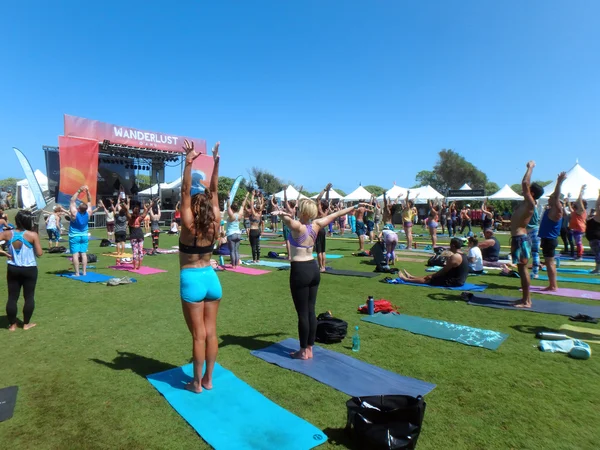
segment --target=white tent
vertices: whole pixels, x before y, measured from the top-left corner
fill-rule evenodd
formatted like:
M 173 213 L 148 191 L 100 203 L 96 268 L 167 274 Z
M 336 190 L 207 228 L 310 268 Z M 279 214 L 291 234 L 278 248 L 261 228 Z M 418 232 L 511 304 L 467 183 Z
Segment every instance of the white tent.
M 329 194 L 329 199 L 332 200 L 339 200 L 343 198 L 340 194 L 333 189 L 330 189 Z M 311 197 L 312 199 L 316 199 L 317 198 L 319 194 L 318 194 Z M 324 194 L 322 198 L 325 199 L 326 194 Z M 288 199 L 289 201 L 289 196 Z
M 345 201 L 358 201 L 362 200 L 367 202 L 371 200 L 372 194 L 365 189 L 362 185 L 358 185 L 360 186 L 351 193 L 347 195 L 342 199 Z
M 472 190 L 470 186 L 466 183 L 461 187 L 460 186 L 460 190 Z
M 388 199 L 393 201 L 400 196 L 400 198 L 406 198 L 407 190 L 406 188 L 401 187 L 394 184 L 394 186 L 385 193 L 385 194 Z M 379 201 L 383 201 L 383 195 L 381 195 L 376 199 Z
M 415 204 L 426 203 L 430 200 L 442 199 L 445 197 L 433 188 L 429 184 L 428 186 L 416 188 L 414 190 L 410 190 L 409 200 L 414 200 Z
M 290 185 L 285 189 L 285 193 L 288 201 L 294 200 L 294 201 L 298 198 L 299 194 L 299 192 L 291 185 Z M 274 194 L 276 199 L 281 200 L 285 199 L 284 198 L 284 190 L 283 190 L 279 192 L 275 194 Z M 300 198 L 308 198 L 302 194 L 300 194 Z
M 578 196 L 582 185 L 586 185 L 586 189 L 584 193 L 584 199 L 588 200 L 597 200 L 600 187 L 600 180 L 589 173 L 577 162 L 574 167 L 567 172 L 567 178 L 563 183 L 561 187 L 561 193 L 566 197 L 569 193 L 574 201 Z M 555 189 L 556 181 L 545 187 L 543 198 L 549 197 Z
M 181 185 L 181 177 L 176 180 L 172 182 L 168 183 L 160 183 L 160 191 L 167 190 L 179 189 Z M 139 192 L 138 195 L 143 196 L 150 196 L 150 195 L 154 196 L 158 195 L 158 190 L 159 184 L 156 184 L 151 187 L 146 189 Z
M 21 200 L 24 208 L 29 208 L 33 206 L 36 202 L 33 194 L 31 190 L 27 179 L 24 179 L 17 182 L 17 202 Z M 34 173 L 36 179 L 40 185 L 42 192 L 48 191 L 48 179 L 40 170 L 36 169 Z
M 505 184 L 499 191 L 488 197 L 489 200 L 507 200 L 512 201 L 512 200 L 516 201 L 523 200 L 523 197 L 517 194 L 509 185 Z

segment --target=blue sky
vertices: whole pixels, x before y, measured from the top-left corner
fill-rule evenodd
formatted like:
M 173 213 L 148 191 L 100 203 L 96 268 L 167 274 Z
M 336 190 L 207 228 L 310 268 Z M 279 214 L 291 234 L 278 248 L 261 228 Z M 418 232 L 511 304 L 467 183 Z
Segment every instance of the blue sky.
M 149 130 L 221 141 L 222 175 L 245 175 L 253 165 L 267 170 L 284 179 L 317 191 L 329 181 L 348 192 L 361 184 L 412 186 L 416 172 L 432 167 L 441 148 L 454 148 L 499 184 L 520 182 L 528 158 L 538 161 L 533 178 L 549 180 L 578 161 L 590 172 L 600 177 L 600 26 L 600 2 L 541 0 L 490 2 L 475 1 L 282 1 L 208 2 L 201 1 L 5 2 L 0 15 L 0 126 L 0 178 L 24 176 L 10 147 L 17 146 L 27 154 L 35 168 L 45 169 L 41 145 L 55 145 L 63 127 L 63 113 Z M 174 168 L 166 177 L 171 180 L 178 175 Z

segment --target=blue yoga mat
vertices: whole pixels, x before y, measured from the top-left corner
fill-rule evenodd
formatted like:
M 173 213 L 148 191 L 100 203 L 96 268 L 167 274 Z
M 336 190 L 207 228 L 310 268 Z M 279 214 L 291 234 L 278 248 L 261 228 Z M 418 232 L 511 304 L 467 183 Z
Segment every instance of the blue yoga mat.
M 430 267 L 426 268 L 425 272 L 430 272 L 434 273 L 437 272 L 442 269 L 442 267 L 434 266 L 435 267 Z M 469 276 L 474 276 L 487 275 L 488 273 L 488 272 L 484 270 L 483 273 L 479 274 L 473 273 L 469 273 Z
M 558 276 L 557 279 L 558 282 L 569 282 L 585 284 L 591 284 L 600 285 L 600 278 L 574 278 L 564 277 Z M 548 281 L 548 277 L 545 275 L 539 275 L 538 280 L 541 280 Z
M 532 299 L 532 304 L 531 308 L 517 308 L 513 306 L 519 299 L 492 295 L 480 296 L 474 294 L 469 296 L 468 303 L 469 305 L 490 307 L 495 308 L 534 312 L 570 316 L 575 316 L 579 314 L 588 315 L 592 317 L 600 317 L 600 306 L 596 306 L 536 299 Z
M 284 267 L 290 267 L 290 263 L 288 262 L 269 261 L 265 260 L 262 260 L 258 263 L 252 263 L 251 261 L 245 262 L 244 261 L 244 265 L 251 266 L 261 266 L 277 268 Z
M 334 254 L 327 254 L 326 252 L 326 259 L 338 259 L 343 258 L 344 255 Z M 313 257 L 317 257 L 317 253 L 313 253 Z
M 460 287 L 452 287 L 434 286 L 423 284 L 415 283 L 404 281 L 399 278 L 394 279 L 385 281 L 389 284 L 398 284 L 414 286 L 418 287 L 431 288 L 443 289 L 450 290 L 462 291 L 483 292 L 487 287 L 487 285 L 479 285 L 467 283 Z
M 485 348 L 492 350 L 496 350 L 509 335 L 502 333 L 496 331 L 474 328 L 467 326 L 455 324 L 443 321 L 429 319 L 413 316 L 390 313 L 389 314 L 377 313 L 377 314 L 363 318 L 363 321 L 391 328 L 402 329 L 413 333 L 456 342 L 467 345 Z
M 106 283 L 110 279 L 116 277 L 103 274 L 92 272 L 88 272 L 85 276 L 81 275 L 77 277 L 72 273 L 62 274 L 58 274 L 57 276 L 68 278 L 70 279 L 87 283 Z
M 314 358 L 310 360 L 297 360 L 290 357 L 291 352 L 298 350 L 299 346 L 298 340 L 290 338 L 260 350 L 252 351 L 251 354 L 270 363 L 308 376 L 350 396 L 390 395 L 397 394 L 416 396 L 421 395 L 423 396 L 435 388 L 434 384 L 403 376 L 339 353 L 316 346 L 313 349 Z
M 587 269 L 569 268 L 557 267 L 556 269 L 558 273 L 566 273 L 579 274 L 590 275 L 592 270 L 593 269 Z M 546 266 L 545 268 L 544 266 L 543 271 L 547 271 Z
M 327 441 L 327 437 L 322 431 L 276 404 L 238 378 L 230 371 L 215 363 L 213 380 L 214 390 L 205 390 L 200 394 L 195 394 L 183 389 L 186 383 L 193 379 L 193 364 L 188 365 L 147 376 L 148 380 L 165 398 L 169 403 L 207 443 L 216 449 L 279 449 L 290 450 L 311 449 Z

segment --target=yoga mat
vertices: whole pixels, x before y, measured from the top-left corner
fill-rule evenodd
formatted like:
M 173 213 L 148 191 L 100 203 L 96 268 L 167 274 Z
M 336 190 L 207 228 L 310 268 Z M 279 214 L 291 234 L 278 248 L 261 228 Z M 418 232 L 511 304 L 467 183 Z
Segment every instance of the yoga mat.
M 575 289 L 563 288 L 559 287 L 557 291 L 543 291 L 544 287 L 535 286 L 531 286 L 530 289 L 532 293 L 565 297 L 581 298 L 593 300 L 600 300 L 600 292 Z
M 434 266 L 433 267 L 429 267 L 424 271 L 429 272 L 437 272 L 442 269 L 442 267 Z M 478 274 L 474 273 L 469 273 L 468 277 L 469 276 L 476 276 L 487 275 L 487 271 L 484 270 L 483 273 Z
M 232 373 L 232 372 L 215 363 L 213 379 L 214 388 L 198 394 L 192 393 L 184 389 L 184 385 L 193 379 L 193 368 L 191 364 L 147 376 L 148 381 L 164 396 L 167 401 L 202 438 L 215 449 L 237 449 L 241 450 L 264 449 L 300 450 L 313 448 L 327 441 L 327 437 L 322 431 L 271 401 Z
M 344 255 L 336 254 L 330 254 L 326 253 L 326 259 L 339 259 L 344 257 Z M 317 253 L 313 253 L 313 257 L 317 257 Z
M 238 273 L 255 276 L 262 275 L 270 273 L 270 271 L 268 271 L 241 266 L 237 266 L 234 270 L 230 264 L 223 266 L 220 268 L 225 270 L 225 271 Z
M 407 262 L 426 263 L 428 259 L 411 258 L 405 257 L 396 257 L 396 261 Z
M 269 245 L 262 245 L 261 243 L 261 249 L 263 248 L 280 249 L 285 249 L 285 244 L 279 245 L 273 245 L 267 244 Z
M 88 272 L 85 276 L 81 275 L 77 277 L 72 273 L 58 274 L 57 276 L 71 279 L 76 281 L 80 281 L 86 283 L 106 283 L 109 279 L 114 278 L 111 276 L 92 272 Z
M 314 358 L 310 360 L 297 360 L 290 357 L 291 352 L 298 350 L 299 346 L 298 340 L 290 338 L 262 349 L 250 352 L 251 354 L 265 361 L 308 376 L 350 396 L 391 395 L 395 394 L 416 396 L 425 395 L 435 388 L 435 385 L 391 372 L 346 355 L 322 348 L 318 346 L 313 347 Z
M 483 292 L 487 287 L 487 285 L 478 285 L 469 283 L 465 283 L 462 287 L 457 287 L 431 286 L 431 285 L 415 283 L 404 281 L 399 278 L 387 281 L 388 284 L 398 284 L 429 288 L 445 289 L 448 290 L 464 291 Z
M 18 390 L 18 386 L 10 386 L 5 388 L 0 389 L 0 422 L 2 422 L 10 419 L 13 415 L 17 397 Z
M 567 324 L 560 327 L 561 330 L 567 330 L 566 334 L 570 337 L 574 339 L 578 339 L 589 343 L 593 343 L 600 344 L 600 329 L 595 329 L 584 327 L 579 327 Z
M 343 270 L 327 267 L 325 273 L 334 275 L 349 276 L 372 278 L 381 275 L 381 273 L 371 272 L 364 272 L 347 270 Z
M 565 266 L 569 266 L 569 267 L 573 266 L 580 267 L 594 267 L 595 265 L 594 261 L 588 261 L 590 262 L 582 261 L 561 261 L 561 267 Z
M 592 317 L 600 317 L 600 306 L 594 306 L 545 300 L 533 299 L 531 308 L 517 308 L 513 306 L 519 299 L 493 295 L 479 296 L 475 294 L 469 296 L 468 303 L 469 305 L 490 307 L 495 308 L 553 314 L 568 316 L 574 316 L 578 314 L 588 315 Z
M 102 256 L 106 256 L 118 258 L 129 258 L 133 257 L 133 255 L 129 253 L 124 253 L 120 255 L 119 255 L 116 253 L 104 253 L 106 254 L 102 254 Z
M 578 274 L 591 275 L 591 273 L 592 269 L 583 269 L 569 268 L 557 267 L 556 269 L 558 273 L 567 273 Z M 543 267 L 542 271 L 547 271 L 547 267 Z
M 168 271 L 145 266 L 141 266 L 139 270 L 134 270 L 132 264 L 120 264 L 122 265 L 110 266 L 108 267 L 111 269 L 123 271 L 127 271 L 142 275 L 150 275 L 160 273 L 164 273 Z
M 375 315 L 364 317 L 363 321 L 391 328 L 403 329 L 412 333 L 455 342 L 472 346 L 485 348 L 491 350 L 496 350 L 509 335 L 502 333 L 490 330 L 479 329 L 447 322 L 394 313 L 376 313 Z
M 557 279 L 558 282 L 568 282 L 584 284 L 589 284 L 600 285 L 600 278 L 574 278 L 564 277 L 558 276 Z M 538 280 L 548 281 L 548 277 L 545 275 L 539 275 Z
M 290 263 L 289 262 L 267 261 L 261 260 L 260 262 L 256 263 L 254 263 L 250 261 L 245 261 L 241 262 L 245 265 L 254 266 L 262 266 L 275 268 L 286 267 L 290 267 Z

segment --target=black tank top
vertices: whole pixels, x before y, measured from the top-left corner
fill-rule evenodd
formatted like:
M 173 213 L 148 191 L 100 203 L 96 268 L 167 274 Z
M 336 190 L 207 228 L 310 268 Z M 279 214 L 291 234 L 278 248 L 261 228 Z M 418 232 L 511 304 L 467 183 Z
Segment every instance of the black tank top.
M 448 286 L 463 286 L 465 283 L 469 274 L 469 265 L 467 256 L 461 253 L 462 260 L 461 264 L 458 266 L 449 270 L 450 271 L 446 274 L 448 282 L 447 283 Z
M 500 250 L 500 244 L 498 240 L 494 237 L 492 235 L 491 239 L 495 241 L 494 245 L 490 247 L 482 249 L 482 256 L 483 260 L 491 261 L 494 262 L 499 260 Z

